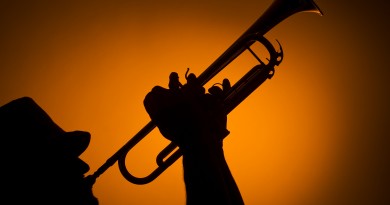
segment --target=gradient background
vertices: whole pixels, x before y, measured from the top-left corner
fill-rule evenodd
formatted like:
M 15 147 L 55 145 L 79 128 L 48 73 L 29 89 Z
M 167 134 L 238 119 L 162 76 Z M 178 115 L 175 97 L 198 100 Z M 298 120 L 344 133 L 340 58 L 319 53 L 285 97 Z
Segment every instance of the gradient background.
M 277 38 L 283 46 L 285 57 L 272 79 L 267 81 L 228 116 L 228 128 L 231 132 L 224 142 L 225 156 L 247 205 L 295 205 L 390 204 L 388 139 L 390 135 L 389 82 L 390 73 L 388 64 L 389 28 L 388 7 L 385 0 L 357 1 L 337 1 L 315 0 L 325 15 L 321 17 L 312 13 L 298 13 L 280 23 L 264 36 L 274 42 Z M 97 1 L 35 1 L 1 0 L 0 5 L 0 105 L 23 96 L 31 96 L 64 130 L 85 130 L 93 134 L 90 146 L 80 157 L 91 166 L 90 175 L 150 120 L 141 101 L 154 85 L 167 86 L 169 73 L 176 70 L 184 83 L 185 68 L 190 67 L 192 72 L 200 74 L 248 28 L 271 4 L 272 0 L 224 0 L 195 0 L 179 1 L 169 0 Z M 99 177 L 94 186 L 94 192 L 102 205 L 147 204 L 186 204 L 181 159 L 152 183 L 145 185 L 133 185 L 122 177 L 116 164 Z M 169 142 L 154 131 L 128 154 L 128 168 L 134 175 L 144 176 L 155 168 L 154 157 Z M 245 53 L 210 83 L 227 76 L 233 83 L 253 66 L 253 59 Z

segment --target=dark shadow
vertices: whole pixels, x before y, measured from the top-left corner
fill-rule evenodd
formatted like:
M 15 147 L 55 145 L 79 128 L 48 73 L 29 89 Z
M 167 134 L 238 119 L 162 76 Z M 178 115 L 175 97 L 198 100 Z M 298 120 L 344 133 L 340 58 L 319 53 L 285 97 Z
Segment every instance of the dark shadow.
M 99 201 L 93 196 L 92 189 L 92 185 L 87 183 L 83 176 L 89 170 L 89 166 L 78 157 L 85 151 L 88 146 L 90 141 L 90 135 L 88 132 L 78 131 L 67 132 L 60 128 L 41 107 L 34 102 L 34 100 L 28 97 L 24 97 L 12 101 L 0 107 L 0 125 L 2 166 L 2 200 L 10 204 L 71 205 L 97 205 Z
M 244 203 L 238 188 L 225 159 L 223 149 L 223 140 L 230 132 L 226 129 L 227 119 L 227 114 L 223 111 L 222 102 L 223 94 L 231 87 L 229 82 L 226 78 L 220 87 L 215 85 L 206 92 L 192 72 L 187 76 L 188 70 L 186 76 L 187 83 L 181 86 L 177 73 L 170 74 L 174 77 L 175 83 L 170 82 L 169 85 L 175 84 L 177 86 L 167 89 L 160 86 L 155 86 L 146 96 L 144 100 L 144 105 L 153 122 L 156 124 L 163 136 L 178 145 L 183 155 L 183 159 L 184 179 L 186 191 L 186 201 L 187 205 L 203 205 L 207 204 L 240 205 Z

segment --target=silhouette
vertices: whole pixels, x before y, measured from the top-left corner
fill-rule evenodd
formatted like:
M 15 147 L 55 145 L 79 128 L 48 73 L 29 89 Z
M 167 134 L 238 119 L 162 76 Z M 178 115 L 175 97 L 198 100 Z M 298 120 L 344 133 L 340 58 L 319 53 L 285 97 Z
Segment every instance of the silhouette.
M 178 145 L 183 155 L 183 165 L 184 179 L 186 191 L 186 204 L 189 205 L 211 204 L 240 205 L 244 203 L 238 188 L 224 157 L 223 148 L 223 140 L 230 132 L 226 129 L 227 117 L 222 107 L 222 99 L 220 95 L 225 91 L 216 86 L 217 92 L 205 93 L 205 89 L 198 83 L 195 74 L 191 73 L 187 77 L 188 69 L 186 75 L 187 83 L 183 85 L 179 92 L 173 92 L 160 86 L 155 86 L 146 96 L 144 100 L 144 105 L 148 113 L 152 120 L 157 126 L 163 136 Z M 230 83 L 226 78 L 224 88 L 229 89 Z
M 178 91 L 182 86 L 182 84 L 180 83 L 178 74 L 176 72 L 172 72 L 169 77 L 169 85 L 168 85 L 170 90 L 174 91 Z
M 12 101 L 0 107 L 0 131 L 2 146 L 1 151 L 2 161 L 2 200 L 6 201 L 10 204 L 71 205 L 97 205 L 98 201 L 92 192 L 92 185 L 87 182 L 84 178 L 84 174 L 89 170 L 89 166 L 78 157 L 85 151 L 88 146 L 90 141 L 90 135 L 88 132 L 76 130 L 77 131 L 66 132 L 56 124 L 44 110 L 29 97 L 23 97 Z
M 216 83 L 211 87 L 208 90 L 209 93 L 218 98 L 222 100 L 224 96 L 228 93 L 231 88 L 231 85 L 229 80 L 228 79 L 224 79 L 222 83 Z M 216 85 L 221 85 L 219 86 Z M 222 86 L 222 88 L 220 87 L 221 86 Z
M 183 93 L 187 95 L 187 97 L 193 98 L 197 98 L 205 94 L 205 90 L 201 85 L 195 74 L 193 73 L 188 74 L 189 70 L 189 68 L 188 67 L 185 76 L 187 82 L 183 87 Z

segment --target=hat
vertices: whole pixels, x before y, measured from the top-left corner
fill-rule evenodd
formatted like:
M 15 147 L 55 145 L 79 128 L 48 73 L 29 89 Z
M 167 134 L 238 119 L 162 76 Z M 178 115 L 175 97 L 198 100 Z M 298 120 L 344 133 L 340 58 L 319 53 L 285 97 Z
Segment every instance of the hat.
M 60 128 L 40 106 L 30 97 L 23 97 L 12 101 L 0 107 L 0 137 L 5 138 L 3 146 L 8 146 L 8 149 L 14 149 L 19 148 L 20 152 L 27 148 L 27 150 L 33 149 L 42 152 L 49 150 L 65 155 L 73 157 L 77 157 L 83 153 L 89 145 L 90 139 L 90 133 L 83 131 L 75 131 L 67 132 Z
M 59 143 L 62 147 L 64 152 L 65 152 L 73 156 L 79 156 L 85 151 L 89 144 L 90 140 L 90 133 L 83 131 L 72 131 L 70 132 L 64 132 L 61 137 L 60 135 L 58 138 Z
M 34 204 L 98 204 L 96 197 L 93 196 L 91 185 L 85 183 L 84 176 L 89 170 L 89 165 L 82 160 L 79 156 L 85 151 L 89 144 L 90 140 L 90 135 L 88 132 L 76 130 L 77 131 L 66 132 L 57 125 L 42 108 L 29 97 L 23 97 L 12 101 L 0 107 L 0 155 L 2 164 L 1 175 L 2 186 L 5 187 L 4 196 L 14 202 L 14 204 L 24 204 L 28 201 Z

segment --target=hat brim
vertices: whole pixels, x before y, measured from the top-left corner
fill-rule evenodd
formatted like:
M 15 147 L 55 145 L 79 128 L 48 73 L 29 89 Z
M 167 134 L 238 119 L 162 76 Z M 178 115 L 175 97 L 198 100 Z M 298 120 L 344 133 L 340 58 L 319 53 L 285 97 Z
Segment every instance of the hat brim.
M 86 150 L 89 145 L 91 136 L 89 132 L 81 131 L 76 130 L 78 131 L 65 132 L 58 138 L 61 142 L 60 144 L 62 145 L 64 150 L 63 151 L 73 156 L 79 157 L 77 156 L 79 156 Z

